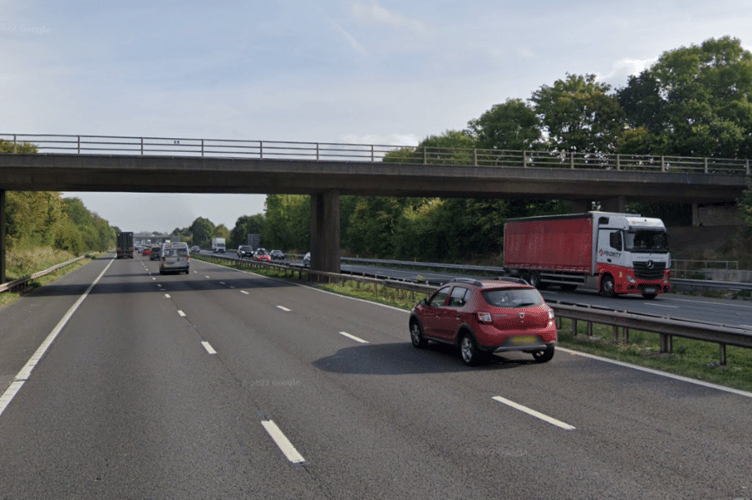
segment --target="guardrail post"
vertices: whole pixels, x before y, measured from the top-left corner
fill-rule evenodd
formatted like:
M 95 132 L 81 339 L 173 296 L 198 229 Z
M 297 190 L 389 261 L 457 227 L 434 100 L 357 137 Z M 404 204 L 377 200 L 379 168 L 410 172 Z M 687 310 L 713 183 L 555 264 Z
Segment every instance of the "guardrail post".
M 617 154 L 616 157 L 616 170 L 619 171 L 620 169 L 620 154 Z
M 13 134 L 13 147 L 12 152 L 15 154 L 17 151 L 17 135 L 15 134 Z
M 261 141 L 259 141 L 259 151 L 260 159 L 263 159 L 263 142 Z
M 427 164 L 427 153 L 425 145 L 423 148 L 423 163 L 424 165 Z
M 720 365 L 724 367 L 727 363 L 726 350 L 726 344 L 721 343 L 720 345 L 719 343 L 720 349 Z
M 372 145 L 370 146 L 371 152 L 371 161 L 374 162 L 375 162 L 375 158 L 374 145 Z
M 577 319 L 573 319 L 575 318 L 571 319 L 572 333 L 573 337 L 576 337 L 577 335 L 577 328 L 578 324 Z
M 746 161 L 746 172 L 747 176 L 750 176 L 751 174 L 750 165 L 750 161 L 748 158 Z
M 618 326 L 614 324 L 612 327 L 612 342 L 614 343 L 618 343 L 619 341 L 619 337 L 618 332 L 619 328 Z
M 474 162 L 473 165 L 476 166 L 478 165 L 477 160 L 477 148 L 474 148 L 473 151 L 473 158 Z
M 570 154 L 570 168 L 573 169 L 575 168 L 574 153 L 574 151 L 571 151 Z
M 527 153 L 524 149 L 523 152 L 523 168 L 527 168 L 528 164 L 527 157 Z
M 672 335 L 668 334 L 660 334 L 660 353 L 672 353 Z
M 707 174 L 708 172 L 708 159 L 706 156 L 704 159 L 704 173 Z
M 203 158 L 204 154 L 204 139 L 201 139 L 201 155 Z
M 80 135 L 78 136 L 77 137 L 77 154 L 81 155 L 81 139 Z
M 144 139 L 142 136 L 140 139 L 140 152 L 143 157 L 144 151 Z
M 665 156 L 661 156 L 661 172 L 666 172 Z

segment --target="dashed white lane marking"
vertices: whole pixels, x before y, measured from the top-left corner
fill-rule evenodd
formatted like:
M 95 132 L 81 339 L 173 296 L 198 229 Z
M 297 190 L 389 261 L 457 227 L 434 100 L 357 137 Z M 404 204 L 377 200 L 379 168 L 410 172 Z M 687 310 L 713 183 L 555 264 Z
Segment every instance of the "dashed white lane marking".
M 272 438 L 283 453 L 290 462 L 295 464 L 298 463 L 303 463 L 305 460 L 279 428 L 272 420 L 266 420 L 261 422 L 267 432 Z
M 249 292 L 248 292 L 244 290 L 239 291 L 243 294 L 248 295 L 249 295 Z
M 187 315 L 181 310 L 176 311 L 178 312 L 178 313 L 181 317 L 185 317 Z
M 286 312 L 290 312 L 291 310 L 283 306 L 279 305 L 276 306 L 276 307 L 281 310 Z
M 202 344 L 206 351 L 210 354 L 216 354 L 216 352 L 210 344 L 210 343 L 206 341 L 202 341 Z
M 152 280 L 156 280 L 156 277 L 152 277 Z
M 198 273 L 196 272 L 198 271 L 194 271 L 194 274 Z
M 210 276 L 206 275 L 205 278 L 210 279 Z
M 666 305 L 662 304 L 658 304 L 651 302 L 647 302 L 644 304 L 656 307 L 671 308 L 679 308 L 679 306 Z
M 86 290 L 71 307 L 61 319 L 27 362 L 23 368 L 19 371 L 14 380 L 5 392 L 0 397 L 0 415 L 1 415 L 26 381 L 30 378 L 31 373 L 53 342 L 82 303 L 109 268 L 114 260 L 113 258 Z
M 169 298 L 167 299 L 171 298 L 170 294 L 165 294 L 165 298 Z
M 370 343 L 369 342 L 346 332 L 341 331 L 339 334 L 360 343 L 366 344 Z
M 220 281 L 220 285 L 221 284 L 225 285 L 227 283 Z
M 492 398 L 499 402 L 507 405 L 513 408 L 545 421 L 546 422 L 566 430 L 575 430 L 576 428 L 570 425 L 532 409 L 519 404 L 499 396 L 496 396 Z

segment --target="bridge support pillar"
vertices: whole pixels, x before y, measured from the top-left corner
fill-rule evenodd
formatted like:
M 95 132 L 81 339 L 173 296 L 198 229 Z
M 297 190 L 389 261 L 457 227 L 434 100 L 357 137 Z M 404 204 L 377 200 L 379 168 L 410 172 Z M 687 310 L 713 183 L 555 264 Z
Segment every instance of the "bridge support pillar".
M 607 212 L 611 212 L 622 213 L 626 211 L 626 200 L 625 196 L 617 196 L 619 197 L 603 200 L 601 202 L 601 210 Z
M 340 196 L 338 190 L 330 190 L 322 193 L 312 194 L 311 199 L 311 269 L 328 272 L 340 273 Z
M 6 194 L 5 190 L 0 189 L 0 284 L 5 283 L 6 279 Z

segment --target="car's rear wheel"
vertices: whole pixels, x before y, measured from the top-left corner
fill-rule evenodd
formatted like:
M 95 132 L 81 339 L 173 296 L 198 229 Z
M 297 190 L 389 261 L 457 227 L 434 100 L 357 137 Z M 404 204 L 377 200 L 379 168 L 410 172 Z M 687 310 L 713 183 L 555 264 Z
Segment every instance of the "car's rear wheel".
M 476 366 L 481 362 L 483 353 L 479 351 L 473 338 L 469 333 L 464 333 L 460 342 L 460 354 L 464 363 L 469 366 Z
M 422 329 L 418 321 L 412 321 L 410 326 L 410 330 L 411 340 L 414 347 L 420 349 L 426 347 L 428 342 L 423 336 Z
M 539 363 L 544 363 L 550 361 L 554 356 L 555 350 L 554 346 L 548 346 L 545 350 L 537 351 L 533 352 L 533 356 L 535 361 Z

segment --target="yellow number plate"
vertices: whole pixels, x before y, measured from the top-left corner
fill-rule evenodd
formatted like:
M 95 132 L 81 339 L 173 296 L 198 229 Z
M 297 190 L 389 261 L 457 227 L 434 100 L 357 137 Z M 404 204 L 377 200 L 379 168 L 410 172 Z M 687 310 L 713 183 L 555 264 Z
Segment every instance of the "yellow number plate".
M 534 336 L 516 336 L 511 339 L 511 343 L 516 345 L 520 345 L 537 344 L 539 340 Z

